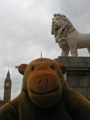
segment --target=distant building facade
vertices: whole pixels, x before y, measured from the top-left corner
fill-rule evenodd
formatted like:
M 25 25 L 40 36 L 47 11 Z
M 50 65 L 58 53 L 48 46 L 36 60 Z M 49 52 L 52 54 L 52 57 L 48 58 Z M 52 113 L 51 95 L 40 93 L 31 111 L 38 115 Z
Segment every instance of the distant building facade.
M 0 100 L 0 107 L 11 100 L 11 88 L 12 84 L 9 71 L 8 71 L 4 84 L 4 100 Z

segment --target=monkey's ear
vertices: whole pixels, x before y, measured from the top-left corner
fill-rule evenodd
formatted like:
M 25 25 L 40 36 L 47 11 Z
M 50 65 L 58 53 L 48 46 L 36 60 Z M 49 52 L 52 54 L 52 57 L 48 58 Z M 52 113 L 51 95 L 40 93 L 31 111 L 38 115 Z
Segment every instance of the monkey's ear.
M 66 72 L 66 66 L 63 64 L 59 64 L 59 65 L 61 69 L 63 74 Z
M 20 74 L 24 75 L 24 72 L 26 68 L 28 65 L 26 64 L 21 64 L 20 66 L 19 64 L 18 70 Z

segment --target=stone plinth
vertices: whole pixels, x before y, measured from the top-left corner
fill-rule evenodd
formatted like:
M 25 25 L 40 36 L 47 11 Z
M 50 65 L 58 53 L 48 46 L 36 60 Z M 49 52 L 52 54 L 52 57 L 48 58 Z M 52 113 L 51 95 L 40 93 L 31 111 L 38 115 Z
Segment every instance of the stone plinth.
M 66 77 L 67 82 L 70 87 L 83 95 L 88 99 L 90 100 L 90 57 L 59 57 L 54 60 L 58 63 L 62 63 L 65 64 L 67 68 Z

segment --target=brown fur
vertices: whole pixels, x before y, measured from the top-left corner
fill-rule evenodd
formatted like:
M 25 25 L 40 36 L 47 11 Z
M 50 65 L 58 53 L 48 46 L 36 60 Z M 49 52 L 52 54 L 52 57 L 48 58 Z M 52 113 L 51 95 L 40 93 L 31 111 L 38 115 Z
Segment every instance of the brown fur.
M 90 102 L 84 97 L 78 93 L 71 89 L 69 87 L 63 78 L 63 74 L 65 71 L 65 66 L 60 64 L 59 66 L 56 62 L 55 62 L 49 59 L 48 59 L 43 58 L 32 61 L 29 65 L 24 64 L 24 67 L 23 65 L 19 66 L 19 72 L 22 74 L 24 74 L 23 81 L 22 89 L 21 93 L 17 98 L 0 108 L 0 120 L 90 120 Z

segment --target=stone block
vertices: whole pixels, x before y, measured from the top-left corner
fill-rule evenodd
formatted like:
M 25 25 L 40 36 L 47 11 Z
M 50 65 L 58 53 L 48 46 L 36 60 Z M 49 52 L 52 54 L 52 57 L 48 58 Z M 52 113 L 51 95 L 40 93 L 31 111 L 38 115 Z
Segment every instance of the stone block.
M 79 65 L 76 63 L 72 63 L 72 61 L 69 65 L 71 65 L 68 67 L 77 67 Z
M 66 67 L 77 67 L 78 66 L 77 63 L 71 63 L 67 62 L 66 64 L 65 62 Z
M 87 88 L 87 98 L 90 99 L 90 88 Z
M 90 57 L 84 57 L 84 61 L 88 63 L 90 63 Z
M 85 76 L 79 76 L 78 80 L 79 79 L 80 86 L 78 87 L 84 87 L 85 85 L 85 79 L 83 77 Z
M 63 63 L 66 67 L 69 67 L 71 65 L 67 62 Z
M 89 67 L 90 70 L 90 62 L 88 62 L 86 63 L 87 67 Z
M 79 87 L 79 83 L 78 76 L 67 76 L 67 82 L 70 87 Z
M 58 59 L 56 59 L 58 58 L 54 59 L 54 61 L 58 63 Z
M 80 87 L 87 87 L 85 88 L 90 87 L 90 76 L 80 76 L 79 79 Z
M 61 63 L 68 63 L 69 62 L 68 57 L 58 57 L 58 62 Z
M 73 62 L 82 63 L 83 62 L 84 64 L 84 58 L 82 57 L 70 57 L 69 60 L 69 62 Z
M 68 77 L 69 75 L 73 76 L 72 75 L 80 76 L 84 76 L 84 74 L 85 76 L 84 71 L 70 71 L 72 70 L 68 71 L 67 72 Z
M 79 63 L 78 62 L 78 67 L 87 67 L 87 64 L 83 62 Z
M 90 79 L 90 73 L 89 69 L 86 73 L 85 71 L 85 75 L 89 76 Z

